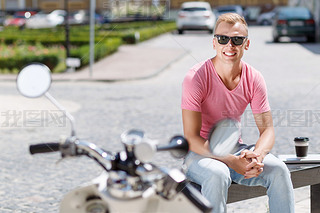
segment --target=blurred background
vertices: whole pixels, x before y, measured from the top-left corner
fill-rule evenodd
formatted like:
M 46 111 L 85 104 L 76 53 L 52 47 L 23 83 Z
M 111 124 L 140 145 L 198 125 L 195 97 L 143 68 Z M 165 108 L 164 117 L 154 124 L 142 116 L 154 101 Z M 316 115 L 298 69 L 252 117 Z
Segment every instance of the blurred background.
M 76 81 L 73 77 L 82 74 L 88 67 L 90 59 L 90 36 L 92 27 L 89 23 L 91 4 L 90 0 L 0 0 L 0 131 L 1 162 L 0 189 L 0 212 L 57 212 L 63 195 L 77 186 L 97 176 L 101 171 L 100 167 L 94 167 L 91 161 L 84 159 L 75 159 L 55 165 L 60 156 L 54 155 L 32 157 L 27 150 L 29 145 L 59 138 L 60 134 L 66 134 L 69 127 L 46 99 L 28 100 L 19 95 L 15 86 L 16 75 L 27 63 L 38 62 L 46 64 L 54 74 L 55 80 L 50 92 L 77 118 L 77 128 L 80 138 L 96 143 L 107 150 L 116 151 L 122 149 L 119 136 L 123 131 L 133 128 L 139 128 L 162 143 L 166 143 L 171 136 L 182 133 L 180 102 L 182 80 L 191 66 L 216 54 L 212 49 L 212 35 L 215 23 L 220 14 L 228 12 L 235 12 L 245 17 L 249 24 L 250 50 L 246 52 L 244 60 L 262 72 L 268 86 L 269 100 L 272 107 L 277 141 L 273 154 L 294 154 L 293 138 L 297 136 L 310 136 L 310 153 L 320 153 L 320 104 L 319 100 L 320 58 L 319 29 L 320 0 L 215 0 L 200 2 L 176 0 L 96 0 L 94 10 L 94 60 L 98 66 L 94 70 L 95 76 L 103 76 L 102 80 L 94 81 L 85 73 L 85 81 Z M 262 201 L 254 199 L 245 203 L 229 205 L 228 212 L 268 212 L 267 198 L 262 196 Z M 243 118 L 243 138 L 249 144 L 255 142 L 258 134 L 252 115 L 248 109 Z M 309 187 L 296 191 L 296 204 L 302 207 L 295 212 L 309 212 Z M 167 167 L 177 167 L 182 164 L 168 155 L 159 155 L 153 161 Z M 139 76 L 139 79 L 128 81 L 132 76 Z M 124 80 L 115 81 L 113 75 Z
M 228 12 L 235 12 L 245 17 L 249 25 L 272 25 L 272 36 L 274 42 L 279 42 L 285 37 L 292 37 L 303 36 L 307 42 L 319 42 L 319 34 L 320 0 L 210 0 L 204 1 L 205 5 L 198 1 L 191 5 L 186 5 L 191 1 L 179 0 L 95 0 L 94 9 L 90 0 L 0 0 L 0 50 L 0 73 L 9 74 L 18 72 L 24 65 L 35 61 L 44 63 L 55 72 L 61 72 L 78 70 L 89 64 L 91 55 L 89 43 L 90 33 L 93 29 L 89 27 L 90 19 L 90 11 L 96 11 L 93 15 L 94 31 L 93 43 L 97 44 L 93 52 L 95 62 L 117 51 L 122 44 L 134 44 L 146 40 L 164 33 L 177 31 L 181 34 L 188 30 L 207 30 L 212 33 L 216 19 L 220 14 Z M 75 59 L 71 66 L 67 62 L 69 58 Z M 292 9 L 280 9 L 288 6 Z

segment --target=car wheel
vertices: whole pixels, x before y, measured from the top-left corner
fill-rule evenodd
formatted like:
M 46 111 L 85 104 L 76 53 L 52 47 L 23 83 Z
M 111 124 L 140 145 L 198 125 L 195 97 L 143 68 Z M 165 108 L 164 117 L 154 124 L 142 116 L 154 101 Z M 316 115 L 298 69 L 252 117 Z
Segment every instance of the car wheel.
M 316 40 L 315 36 L 309 36 L 308 38 L 307 36 L 307 41 L 310 42 L 315 42 Z
M 279 37 L 275 36 L 273 38 L 273 42 L 278 43 L 279 41 Z
M 179 28 L 178 33 L 179 34 L 183 34 L 183 30 L 180 30 Z

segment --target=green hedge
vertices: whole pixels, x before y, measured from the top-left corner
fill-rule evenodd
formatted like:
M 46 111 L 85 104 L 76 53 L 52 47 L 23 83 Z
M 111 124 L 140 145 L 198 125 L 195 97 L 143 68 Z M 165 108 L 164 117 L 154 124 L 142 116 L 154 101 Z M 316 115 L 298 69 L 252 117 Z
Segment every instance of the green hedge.
M 95 43 L 101 42 L 109 38 L 120 37 L 124 43 L 132 44 L 136 42 L 135 37 L 135 33 L 138 32 L 140 33 L 140 42 L 163 33 L 171 31 L 177 28 L 174 22 L 161 21 L 157 21 L 153 22 L 151 21 L 149 22 L 115 23 L 104 25 L 101 27 L 96 27 L 95 36 Z M 64 29 L 60 26 L 59 28 L 49 29 L 29 29 L 19 30 L 16 28 L 6 28 L 0 33 L 0 37 L 5 44 L 11 44 L 20 41 L 26 42 L 32 44 L 40 43 L 44 45 L 60 45 L 65 43 L 65 34 Z M 71 45 L 80 46 L 89 44 L 89 26 L 72 26 L 70 30 L 69 36 Z
M 46 64 L 53 72 L 61 72 L 65 70 L 65 51 L 63 47 L 65 41 L 64 26 L 60 26 L 52 29 L 26 29 L 22 30 L 12 27 L 6 27 L 0 33 L 0 45 L 1 49 L 0 56 L 0 72 L 16 72 L 27 64 L 34 62 L 38 62 Z M 124 43 L 129 44 L 133 44 L 139 41 L 143 41 L 177 28 L 174 22 L 158 21 L 151 21 L 149 22 L 142 22 L 120 23 L 106 24 L 99 27 L 95 26 L 95 61 L 96 61 L 116 51 L 120 45 Z M 80 58 L 81 62 L 81 67 L 89 64 L 89 26 L 72 26 L 70 29 L 70 56 Z M 5 54 L 6 47 L 15 47 L 16 49 L 8 55 Z M 39 49 L 28 51 L 30 47 Z M 137 33 L 141 39 L 136 39 Z
M 176 29 L 176 24 L 174 23 L 169 23 L 165 25 L 157 25 L 151 28 L 145 29 L 143 29 L 139 30 L 140 36 L 140 41 L 144 41 L 162 34 L 168 32 L 170 32 Z
M 94 48 L 95 52 L 94 57 L 95 61 L 99 60 L 100 59 L 117 51 L 118 47 L 122 44 L 122 40 L 119 38 L 110 38 L 102 42 L 97 43 Z M 80 58 L 81 62 L 81 67 L 89 64 L 90 56 L 90 46 L 88 45 L 85 45 L 71 49 L 70 53 L 71 57 L 73 57 Z
M 37 62 L 42 63 L 46 65 L 51 69 L 53 70 L 58 64 L 60 62 L 59 55 L 52 53 L 53 54 L 39 55 L 38 56 L 34 55 L 16 56 L 15 56 L 7 58 L 0 58 L 0 69 L 3 70 L 7 70 L 7 72 L 12 72 L 14 73 L 21 69 L 28 64 L 32 63 L 33 62 Z
M 62 72 L 66 70 L 65 61 L 65 51 L 63 47 L 45 47 L 40 44 L 35 45 L 37 46 L 21 45 L 11 45 L 10 47 L 2 45 L 0 46 L 4 48 L 3 54 L 0 58 L 0 73 L 16 73 L 26 65 L 33 62 L 39 62 L 45 64 L 54 72 Z M 102 58 L 115 52 L 122 43 L 122 40 L 119 38 L 109 38 L 104 41 L 99 43 L 95 45 L 95 53 L 94 57 L 96 61 Z M 70 57 L 76 57 L 81 59 L 81 67 L 89 64 L 89 45 L 83 45 L 83 46 L 71 48 L 70 53 Z M 11 53 L 6 55 L 6 52 L 14 52 L 15 54 Z
M 4 69 L 8 72 L 13 72 L 22 68 L 27 64 L 34 62 L 38 62 L 46 64 L 50 69 L 54 69 L 57 65 L 63 58 L 62 54 L 65 52 L 63 47 L 56 46 L 51 48 L 48 48 L 38 43 L 35 45 L 29 45 L 25 43 L 16 42 L 12 45 L 5 45 L 4 43 L 0 43 L 0 69 L 2 73 Z
M 97 36 L 100 37 L 107 37 L 105 36 L 114 37 L 118 37 L 122 38 L 123 42 L 123 43 L 130 44 L 134 44 L 140 41 L 144 41 L 164 33 L 169 32 L 170 32 L 176 29 L 176 24 L 173 22 L 163 22 L 157 23 L 156 21 L 156 23 L 147 27 L 143 27 L 139 28 L 139 27 L 133 29 L 129 29 L 118 31 L 112 30 L 108 31 L 108 30 L 98 32 Z M 137 34 L 139 34 L 140 39 L 139 40 L 135 39 Z
M 100 30 L 106 30 L 111 31 L 109 30 L 116 31 L 120 31 L 134 29 L 139 29 L 153 27 L 156 25 L 162 25 L 171 24 L 175 22 L 169 21 L 140 21 L 136 22 L 132 22 L 116 23 L 112 23 L 100 26 Z

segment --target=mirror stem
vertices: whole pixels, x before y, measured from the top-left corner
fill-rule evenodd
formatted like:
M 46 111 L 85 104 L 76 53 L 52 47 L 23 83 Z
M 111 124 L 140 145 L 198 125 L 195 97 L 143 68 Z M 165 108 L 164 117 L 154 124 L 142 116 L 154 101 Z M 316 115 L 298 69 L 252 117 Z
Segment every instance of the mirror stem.
M 59 101 L 55 101 L 57 100 L 47 92 L 46 91 L 45 95 L 59 110 L 63 112 L 63 113 L 69 120 L 71 124 L 71 136 L 75 136 L 76 135 L 75 132 L 75 121 L 73 116 L 67 111 L 66 110 L 62 105 L 57 102 Z

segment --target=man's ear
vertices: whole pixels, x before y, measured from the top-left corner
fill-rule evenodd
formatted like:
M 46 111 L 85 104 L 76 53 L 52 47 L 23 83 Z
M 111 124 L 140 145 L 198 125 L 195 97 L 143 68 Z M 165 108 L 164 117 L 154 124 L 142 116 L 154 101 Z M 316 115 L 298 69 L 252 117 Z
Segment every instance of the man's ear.
M 247 41 L 245 45 L 245 50 L 248 50 L 250 45 L 250 40 L 248 38 Z
M 217 39 L 213 38 L 213 49 L 216 50 L 216 40 Z

